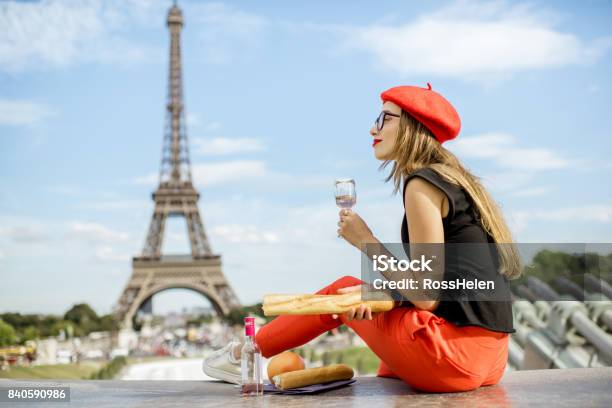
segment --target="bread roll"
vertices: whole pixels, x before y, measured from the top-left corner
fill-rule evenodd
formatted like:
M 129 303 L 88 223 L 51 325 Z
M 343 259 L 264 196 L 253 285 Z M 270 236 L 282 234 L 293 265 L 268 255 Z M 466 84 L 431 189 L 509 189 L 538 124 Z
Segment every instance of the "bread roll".
M 353 370 L 350 366 L 343 364 L 333 364 L 328 366 L 307 369 L 288 372 L 274 376 L 273 381 L 277 388 L 284 389 L 289 389 L 303 387 L 310 385 L 324 383 L 334 381 L 351 379 L 354 374 Z
M 295 353 L 289 351 L 285 351 L 271 358 L 268 362 L 267 368 L 268 378 L 272 381 L 273 377 L 281 374 L 287 372 L 299 370 L 303 370 L 305 366 L 303 359 Z
M 264 296 L 263 301 L 263 311 L 265 316 L 288 315 L 329 314 L 339 314 L 347 312 L 352 308 L 357 308 L 362 303 L 371 308 L 372 312 L 382 312 L 391 310 L 394 306 L 394 300 L 361 300 L 361 291 L 351 292 L 351 293 L 335 295 L 324 295 L 302 294 L 291 295 L 283 294 L 272 294 Z

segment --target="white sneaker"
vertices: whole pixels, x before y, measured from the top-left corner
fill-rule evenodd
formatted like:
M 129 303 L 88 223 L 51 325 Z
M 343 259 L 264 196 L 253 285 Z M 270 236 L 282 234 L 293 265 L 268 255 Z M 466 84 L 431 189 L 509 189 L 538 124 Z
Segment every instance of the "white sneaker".
M 225 381 L 230 383 L 237 384 L 241 383 L 241 364 L 240 360 L 234 357 L 233 349 L 236 344 L 241 344 L 240 342 L 234 339 L 229 344 L 213 353 L 204 359 L 203 364 L 203 370 L 205 374 L 213 378 Z

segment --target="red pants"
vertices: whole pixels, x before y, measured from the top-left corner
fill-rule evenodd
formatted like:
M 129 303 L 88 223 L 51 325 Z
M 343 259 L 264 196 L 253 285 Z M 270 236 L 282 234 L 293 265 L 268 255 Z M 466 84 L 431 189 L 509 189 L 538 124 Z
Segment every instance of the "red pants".
M 496 384 L 503 375 L 508 355 L 508 334 L 496 332 L 475 326 L 459 327 L 430 312 L 414 308 L 400 307 L 387 312 L 374 314 L 373 320 L 349 321 L 342 315 L 335 319 L 328 315 L 279 316 L 261 328 L 256 335 L 256 340 L 262 351 L 263 356 L 268 358 L 287 350 L 298 347 L 331 329 L 345 324 L 361 337 L 369 347 L 381 360 L 377 376 L 399 378 L 415 389 L 428 392 L 455 392 L 472 390 L 484 385 Z M 346 275 L 316 293 L 321 294 L 335 294 L 338 289 L 363 283 L 359 279 Z

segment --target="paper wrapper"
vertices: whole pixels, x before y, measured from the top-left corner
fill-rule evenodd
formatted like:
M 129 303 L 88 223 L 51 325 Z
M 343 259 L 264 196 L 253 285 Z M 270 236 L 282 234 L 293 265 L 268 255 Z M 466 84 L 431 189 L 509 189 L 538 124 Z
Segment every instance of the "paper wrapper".
M 284 390 L 289 389 L 293 389 L 318 384 L 341 380 L 348 380 L 352 378 L 354 374 L 353 370 L 350 366 L 343 364 L 333 364 L 326 366 L 293 371 L 288 372 L 274 376 L 272 380 L 277 388 Z

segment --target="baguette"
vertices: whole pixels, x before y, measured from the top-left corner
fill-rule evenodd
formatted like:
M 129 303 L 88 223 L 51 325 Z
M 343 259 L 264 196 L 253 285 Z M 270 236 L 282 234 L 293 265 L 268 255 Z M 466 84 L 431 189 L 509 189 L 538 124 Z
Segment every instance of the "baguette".
M 394 305 L 394 300 L 362 300 L 360 291 L 337 295 L 323 295 L 303 294 L 299 295 L 273 294 L 264 296 L 263 301 L 263 311 L 265 316 L 288 315 L 332 314 L 339 314 L 347 312 L 352 308 L 357 308 L 362 303 L 370 307 L 372 312 L 384 312 L 393 309 Z
M 277 388 L 285 390 L 288 389 L 303 387 L 315 384 L 319 384 L 334 381 L 351 379 L 354 374 L 353 370 L 350 366 L 343 364 L 333 364 L 328 366 L 292 371 L 284 373 L 274 376 L 272 380 Z

